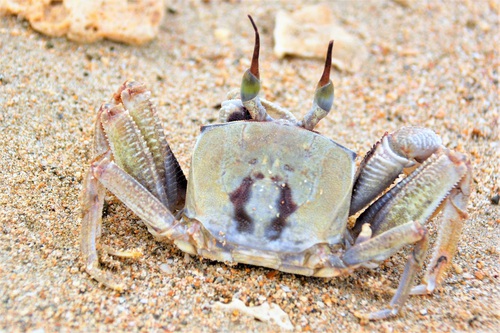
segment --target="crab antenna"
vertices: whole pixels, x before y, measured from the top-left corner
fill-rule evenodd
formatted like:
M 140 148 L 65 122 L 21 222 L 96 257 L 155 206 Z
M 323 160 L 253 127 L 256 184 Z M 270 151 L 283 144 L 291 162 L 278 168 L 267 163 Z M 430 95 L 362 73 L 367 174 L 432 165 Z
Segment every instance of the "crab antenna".
M 253 120 L 263 121 L 270 118 L 261 103 L 258 97 L 261 85 L 260 83 L 259 66 L 258 62 L 260 47 L 260 38 L 258 29 L 251 16 L 249 14 L 248 16 L 255 32 L 255 42 L 251 65 L 249 69 L 244 73 L 241 86 L 241 100 L 244 106 L 248 110 Z
M 306 115 L 300 125 L 309 130 L 313 130 L 317 123 L 328 114 L 333 104 L 334 94 L 334 89 L 332 81 L 330 79 L 332 51 L 334 42 L 333 40 L 329 42 L 324 70 L 316 88 L 313 104 L 312 108 Z

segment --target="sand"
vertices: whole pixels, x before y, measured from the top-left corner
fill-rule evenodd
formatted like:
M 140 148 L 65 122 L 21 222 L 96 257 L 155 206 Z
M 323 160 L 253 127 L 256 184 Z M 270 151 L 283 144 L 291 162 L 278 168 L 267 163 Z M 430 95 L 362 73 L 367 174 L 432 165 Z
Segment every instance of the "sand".
M 171 245 L 156 242 L 133 213 L 111 196 L 105 212 L 102 243 L 118 248 L 139 248 L 145 254 L 137 260 L 124 260 L 103 256 L 102 265 L 130 287 L 122 295 L 98 284 L 83 271 L 79 250 L 80 215 L 79 198 L 84 174 L 89 163 L 95 112 L 128 77 L 148 83 L 172 148 L 187 174 L 191 152 L 201 124 L 213 122 L 227 91 L 238 87 L 252 51 L 253 33 L 245 15 L 251 12 L 261 31 L 261 72 L 264 95 L 303 115 L 310 105 L 314 88 L 322 70 L 322 61 L 291 58 L 279 60 L 272 54 L 274 16 L 278 9 L 298 9 L 299 2 L 214 2 L 171 3 L 157 39 L 146 46 L 136 47 L 106 41 L 83 46 L 61 38 L 48 38 L 32 30 L 27 23 L 14 17 L 2 17 L 0 21 L 0 244 L 0 332 L 109 331 L 224 331 L 279 331 L 275 324 L 259 321 L 240 312 L 224 312 L 212 306 L 217 302 L 229 303 L 233 296 L 252 306 L 275 302 L 289 317 L 295 331 L 492 331 L 500 327 L 499 256 L 499 123 L 498 75 L 500 35 L 498 21 L 498 2 L 414 2 L 409 8 L 390 1 L 335 2 L 330 5 L 349 31 L 362 37 L 371 52 L 367 61 L 357 73 L 331 72 L 337 95 L 332 113 L 316 129 L 362 155 L 386 132 L 408 124 L 426 126 L 438 132 L 446 146 L 468 154 L 474 168 L 474 188 L 469 202 L 468 216 L 454 264 L 441 288 L 432 295 L 411 297 L 399 317 L 381 322 L 360 323 L 353 311 L 373 311 L 387 304 L 391 297 L 387 288 L 397 286 L 406 257 L 405 252 L 394 256 L 375 270 L 359 270 L 354 275 L 335 279 L 308 278 L 245 265 L 233 266 L 186 256 Z M 435 236 L 436 227 L 431 221 L 428 229 Z

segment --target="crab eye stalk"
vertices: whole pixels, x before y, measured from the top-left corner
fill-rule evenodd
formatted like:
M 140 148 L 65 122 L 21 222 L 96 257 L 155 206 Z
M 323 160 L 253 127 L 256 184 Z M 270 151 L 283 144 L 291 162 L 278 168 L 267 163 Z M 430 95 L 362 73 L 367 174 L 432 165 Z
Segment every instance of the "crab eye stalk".
M 312 131 L 317 123 L 328 114 L 333 104 L 334 96 L 334 87 L 332 81 L 330 80 L 331 62 L 333 43 L 335 42 L 330 41 L 329 45 L 323 73 L 319 81 L 316 89 L 312 108 L 306 115 L 303 120 L 301 126 Z
M 260 89 L 259 63 L 258 65 L 260 46 L 260 38 L 258 30 L 251 16 L 248 15 L 255 32 L 255 42 L 251 65 L 249 69 L 244 73 L 241 86 L 241 99 L 243 104 L 248 111 L 253 119 L 262 121 L 269 118 L 265 109 L 261 104 L 258 96 Z

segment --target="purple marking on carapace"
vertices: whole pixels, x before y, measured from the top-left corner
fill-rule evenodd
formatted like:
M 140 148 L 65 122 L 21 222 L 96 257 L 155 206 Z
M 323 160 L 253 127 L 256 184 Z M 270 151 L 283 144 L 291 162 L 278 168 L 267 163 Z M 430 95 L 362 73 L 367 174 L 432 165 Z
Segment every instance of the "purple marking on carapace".
M 238 188 L 230 194 L 230 199 L 234 206 L 234 212 L 235 218 L 238 224 L 236 229 L 240 232 L 249 232 L 253 231 L 253 222 L 251 217 L 247 214 L 245 210 L 245 206 L 250 197 L 251 187 L 255 181 L 250 177 L 245 177 L 242 182 Z
M 279 212 L 278 216 L 272 220 L 271 224 L 267 230 L 266 235 L 270 240 L 274 240 L 278 239 L 286 226 L 286 220 L 292 213 L 296 211 L 297 207 L 292 198 L 292 192 L 288 184 L 286 182 L 281 188 L 280 197 L 278 202 Z

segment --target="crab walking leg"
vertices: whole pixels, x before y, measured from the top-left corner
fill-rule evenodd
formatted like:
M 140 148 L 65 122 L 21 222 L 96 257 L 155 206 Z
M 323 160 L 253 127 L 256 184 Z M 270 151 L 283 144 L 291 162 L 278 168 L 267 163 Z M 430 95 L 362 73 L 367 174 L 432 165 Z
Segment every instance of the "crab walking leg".
M 392 243 L 394 247 L 399 248 L 407 244 L 415 243 L 414 249 L 410 254 L 407 262 L 397 290 L 390 303 L 388 308 L 367 314 L 359 313 L 354 313 L 357 317 L 370 320 L 379 320 L 398 315 L 399 311 L 403 306 L 410 294 L 411 288 L 416 275 L 423 265 L 428 246 L 428 241 L 427 230 L 417 222 L 409 222 L 385 232 L 378 236 L 353 247 L 346 252 L 343 258 L 344 262 L 349 263 L 359 262 L 363 260 L 374 260 L 379 261 L 384 259 L 394 252 L 394 248 L 387 248 L 387 245 Z
M 380 141 L 375 144 L 371 150 L 367 153 L 358 170 L 353 190 L 353 195 L 350 210 L 350 215 L 354 214 L 366 206 L 391 185 L 404 169 L 424 161 L 441 147 L 441 140 L 432 130 L 418 127 L 404 127 L 399 130 L 391 134 L 385 134 Z M 357 233 L 361 232 L 360 228 L 355 228 Z
M 408 221 L 418 221 L 424 224 L 440 207 L 442 202 L 453 195 L 455 189 L 462 193 L 461 202 L 456 202 L 461 210 L 465 210 L 465 206 L 470 193 L 470 164 L 467 160 L 465 155 L 442 148 L 420 166 L 416 170 L 376 201 L 360 215 L 356 222 L 355 228 L 360 228 L 365 223 L 370 223 L 374 236 Z
M 99 238 L 101 234 L 102 215 L 102 211 L 104 200 L 104 188 L 98 183 L 94 184 L 90 182 L 92 179 L 91 175 L 92 171 L 89 167 L 84 182 L 84 190 L 82 198 L 84 202 L 83 201 L 82 208 L 83 206 L 82 212 L 83 216 L 88 213 L 90 209 L 94 209 L 96 211 L 91 213 L 98 215 L 96 230 L 96 237 Z M 95 124 L 94 139 L 92 149 L 92 153 L 94 157 L 99 156 L 107 152 L 110 148 L 100 120 L 102 113 L 114 107 L 114 104 L 108 103 L 102 105 L 98 111 Z M 92 221 L 94 217 L 90 217 Z M 91 200 L 88 202 L 85 200 Z
M 468 166 L 468 171 L 457 187 L 453 189 L 444 203 L 442 211 L 442 215 L 438 223 L 439 227 L 439 234 L 433 255 L 422 284 L 413 288 L 411 294 L 430 294 L 442 281 L 445 275 L 446 269 L 450 265 L 452 258 L 455 253 L 464 222 L 467 217 L 466 210 L 468 199 L 471 189 L 471 177 L 470 166 Z
M 183 236 L 181 224 L 176 224 L 176 220 L 173 214 L 152 194 L 147 189 L 131 176 L 110 160 L 109 153 L 94 161 L 91 167 L 95 178 L 108 190 L 112 193 L 130 209 L 139 216 L 146 225 L 149 231 L 156 239 L 175 238 L 179 238 Z
M 421 240 L 426 232 L 419 222 L 407 222 L 407 223 L 400 225 L 366 241 L 358 243 L 346 251 L 342 258 L 342 261 L 349 266 L 368 264 L 373 261 L 377 262 L 385 260 L 398 251 L 404 246 L 413 244 Z
M 105 188 L 96 175 L 96 167 L 110 162 L 110 150 L 114 151 L 112 157 L 133 175 L 127 174 L 114 163 L 112 167 L 117 168 L 145 191 L 140 182 L 156 195 L 158 199 L 174 208 L 184 199 L 186 183 L 185 177 L 168 145 L 160 128 L 155 123 L 159 120 L 149 100 L 149 92 L 145 90 L 143 85 L 133 82 L 126 82 L 118 91 L 110 103 L 103 104 L 98 112 L 95 127 L 95 136 L 92 155 L 96 157 L 85 178 L 82 200 L 82 227 L 81 250 L 86 266 L 86 270 L 93 278 L 115 290 L 123 290 L 124 286 L 116 281 L 112 276 L 99 268 L 97 248 L 97 238 L 100 238 Z M 150 223 L 149 227 L 157 237 L 166 237 L 174 232 L 163 232 L 170 227 L 171 221 L 167 226 Z M 137 257 L 141 253 L 137 251 L 118 251 L 108 248 L 103 249 L 110 254 L 123 257 Z M 173 215 L 161 204 L 160 209 L 166 218 Z M 132 110 L 130 115 L 123 105 Z M 134 123 L 133 118 L 137 118 L 138 123 Z M 160 219 L 151 218 L 155 221 L 163 221 Z M 148 192 L 149 196 L 155 196 Z M 163 188 L 166 183 L 167 189 Z M 145 149 L 148 145 L 149 151 Z M 139 182 L 132 178 L 137 178 Z
M 94 279 L 116 290 L 123 290 L 123 285 L 116 282 L 110 274 L 99 269 L 99 265 L 96 240 L 101 236 L 102 214 L 105 192 L 105 188 L 96 180 L 90 167 L 85 176 L 83 184 L 83 191 L 81 200 L 82 204 L 81 245 L 81 252 L 84 259 L 86 270 Z M 102 113 L 114 107 L 114 104 L 103 104 L 98 112 L 95 127 L 94 141 L 92 150 L 93 156 L 99 156 L 105 153 L 110 149 L 100 120 Z
M 109 273 L 102 271 L 99 267 L 99 263 L 96 244 L 96 240 L 100 235 L 100 230 L 102 218 L 102 213 L 105 191 L 104 187 L 100 184 L 94 176 L 92 170 L 89 170 L 84 181 L 84 190 L 82 198 L 82 213 L 81 238 L 81 252 L 83 256 L 87 273 L 96 280 L 115 290 L 122 291 L 125 287 L 116 281 Z

